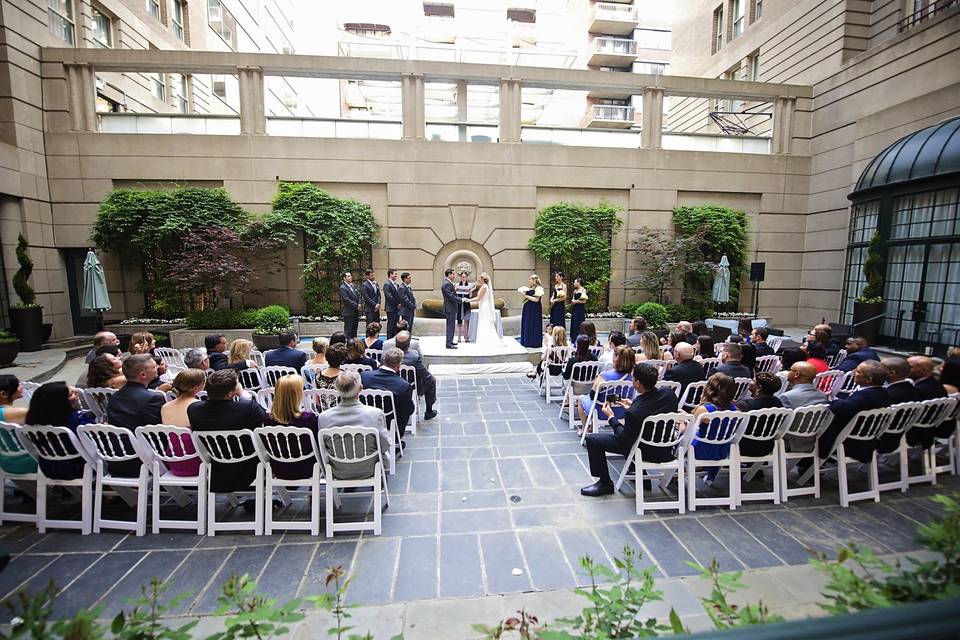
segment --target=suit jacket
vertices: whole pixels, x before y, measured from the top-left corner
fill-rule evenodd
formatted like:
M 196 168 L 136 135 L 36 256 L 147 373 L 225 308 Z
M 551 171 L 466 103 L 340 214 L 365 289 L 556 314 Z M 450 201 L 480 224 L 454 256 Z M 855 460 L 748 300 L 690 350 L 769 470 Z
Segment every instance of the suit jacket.
M 775 355 L 774 351 L 768 344 L 764 343 L 753 343 L 756 353 L 756 357 L 760 357 L 764 356 Z
M 352 317 L 357 316 L 361 303 L 359 295 L 352 285 L 342 282 L 340 286 L 341 310 L 342 317 Z
M 786 408 L 794 409 L 806 406 L 828 403 L 828 397 L 811 383 L 795 384 L 790 389 L 779 396 L 782 406 Z
M 239 371 L 247 368 L 246 362 L 241 362 L 229 364 L 227 353 L 217 352 L 210 352 L 208 356 L 210 364 L 210 368 L 215 371 L 231 368 Z
M 752 378 L 753 376 L 749 368 L 739 362 L 728 362 L 716 368 L 712 373 L 722 373 L 734 378 Z
M 843 371 L 852 371 L 861 363 L 868 360 L 880 361 L 879 357 L 870 347 L 865 347 L 851 354 L 835 366 L 835 369 Z
M 705 378 L 705 371 L 702 365 L 693 360 L 690 360 L 675 364 L 672 368 L 665 372 L 663 379 L 667 381 L 674 381 L 681 383 L 681 397 L 689 383 L 703 381 Z
M 364 405 L 357 400 L 347 400 L 323 411 L 318 417 L 318 443 L 320 447 L 325 448 L 322 440 L 324 429 L 342 426 L 359 426 L 376 428 L 379 433 L 380 449 L 385 461 L 395 454 L 390 447 L 389 433 L 387 429 L 383 412 L 377 408 Z M 358 463 L 347 463 L 331 462 L 334 478 L 342 480 L 368 478 L 373 474 L 375 460 L 371 460 Z
M 164 395 L 148 389 L 142 385 L 128 381 L 122 388 L 112 395 L 107 405 L 107 422 L 113 426 L 122 427 L 132 432 L 136 427 L 151 424 L 162 424 L 161 409 L 165 402 Z M 138 459 L 124 462 L 107 464 L 111 474 L 125 477 L 136 476 L 139 472 L 141 463 Z
M 209 400 L 202 402 L 196 402 L 188 406 L 187 413 L 192 430 L 202 432 L 254 429 L 263 426 L 266 415 L 259 404 L 253 399 L 242 399 L 238 401 L 226 400 Z M 233 463 L 213 463 L 210 473 L 210 482 L 211 490 L 216 493 L 228 493 L 247 489 L 254 480 L 259 462 L 257 457 L 243 462 Z M 253 451 L 247 448 L 253 446 L 252 442 L 244 444 L 243 455 Z
M 627 336 L 627 345 L 633 348 L 640 346 L 642 332 L 631 333 L 631 334 Z
M 909 379 L 889 384 L 885 388 L 890 399 L 891 404 L 896 404 L 920 401 L 925 399 L 920 392 Z
M 368 314 L 377 312 L 376 307 L 380 305 L 381 301 L 381 294 L 379 285 L 375 281 L 365 280 L 361 287 L 361 291 L 363 298 L 363 302 L 364 312 Z
M 419 352 L 409 349 L 404 354 L 402 364 L 411 366 L 415 368 L 418 392 L 422 394 L 426 387 L 426 381 L 432 379 L 432 376 L 424 365 L 423 359 Z
M 919 380 L 914 381 L 915 390 L 919 392 L 921 399 L 926 400 L 945 397 L 947 396 L 946 388 L 931 377 L 927 377 Z
M 381 349 L 385 352 L 388 349 L 392 348 L 396 348 L 396 338 L 391 338 L 384 341 Z M 408 347 L 408 351 L 415 351 L 421 353 L 419 342 L 416 338 L 410 338 L 410 346 Z
M 670 389 L 654 389 L 644 394 L 635 397 L 631 405 L 626 411 L 623 424 L 615 417 L 610 419 L 609 424 L 614 428 L 614 433 L 621 450 L 628 453 L 633 444 L 641 434 L 644 420 L 653 415 L 676 412 L 678 408 L 678 398 Z M 641 455 L 644 460 L 650 462 L 661 462 L 668 461 L 674 458 L 673 450 L 662 447 L 650 447 L 642 444 Z
M 387 313 L 397 313 L 400 302 L 400 298 L 398 285 L 393 281 L 389 279 L 383 284 L 384 306 L 384 311 Z
M 444 300 L 444 314 L 448 315 L 452 314 L 456 314 L 458 306 L 459 306 L 463 303 L 456 294 L 454 284 L 450 282 L 447 278 L 444 278 L 441 288 L 441 292 Z
M 282 346 L 276 349 L 272 349 L 266 352 L 264 357 L 266 366 L 281 366 L 292 367 L 299 372 L 305 364 L 307 360 L 307 356 L 306 352 L 286 346 Z
M 912 429 L 908 432 L 907 441 L 911 446 L 920 444 L 927 449 L 933 442 L 934 437 L 948 437 L 956 427 L 956 421 L 948 420 L 936 428 L 918 429 Z M 947 392 L 943 385 L 930 377 L 914 381 L 915 390 L 920 394 L 920 399 L 925 400 L 947 397 Z
M 826 457 L 835 442 L 838 435 L 854 416 L 860 411 L 890 406 L 890 398 L 886 390 L 881 387 L 865 387 L 857 390 L 847 397 L 834 400 L 829 404 L 834 417 L 830 424 L 820 439 L 820 446 L 819 453 L 821 457 Z M 845 444 L 846 454 L 864 463 L 868 463 L 872 454 L 876 449 L 877 441 L 852 441 Z
M 381 367 L 371 371 L 365 371 L 361 373 L 362 386 L 366 389 L 380 389 L 392 392 L 394 399 L 394 405 L 397 416 L 398 435 L 402 436 L 410 417 L 415 409 L 412 393 L 413 387 L 399 376 L 399 374 L 388 368 Z
M 415 296 L 411 288 L 407 285 L 401 282 L 398 286 L 398 290 L 400 299 L 400 314 L 411 318 L 414 315 L 416 306 L 416 301 Z

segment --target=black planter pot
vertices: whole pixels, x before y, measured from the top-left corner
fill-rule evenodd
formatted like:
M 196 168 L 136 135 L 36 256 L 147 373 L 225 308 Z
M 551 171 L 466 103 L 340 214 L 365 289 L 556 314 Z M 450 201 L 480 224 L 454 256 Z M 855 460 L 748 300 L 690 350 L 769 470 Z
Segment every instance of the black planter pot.
M 20 350 L 24 352 L 36 351 L 42 349 L 43 338 L 42 307 L 29 307 L 27 308 L 10 308 L 11 331 L 17 335 L 20 342 Z
M 4 343 L 0 343 L 0 366 L 9 366 L 13 364 L 19 352 L 19 346 L 18 342 L 8 342 Z
M 254 333 L 252 337 L 254 343 L 258 350 L 264 352 L 271 349 L 277 349 L 280 345 L 278 334 L 260 334 Z
M 42 323 L 42 339 L 45 344 L 51 338 L 52 334 L 53 327 L 52 323 Z
M 884 312 L 885 306 L 885 302 L 873 303 L 863 303 L 855 301 L 853 313 L 854 334 L 864 337 L 870 345 L 875 345 L 879 337 L 883 321 L 883 317 L 875 318 Z

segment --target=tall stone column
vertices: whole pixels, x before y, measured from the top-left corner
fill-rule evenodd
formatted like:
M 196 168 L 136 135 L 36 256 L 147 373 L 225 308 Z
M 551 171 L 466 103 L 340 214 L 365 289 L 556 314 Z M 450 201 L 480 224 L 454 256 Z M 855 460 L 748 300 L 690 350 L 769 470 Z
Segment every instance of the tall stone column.
M 664 90 L 659 88 L 647 87 L 643 90 L 642 99 L 641 138 L 641 148 L 648 149 L 662 149 L 662 131 Z
M 93 66 L 88 63 L 64 63 L 64 67 L 67 84 L 67 93 L 70 118 L 70 131 L 97 131 L 95 74 Z
M 237 66 L 239 85 L 240 109 L 240 122 L 241 134 L 262 135 L 266 133 L 265 101 L 264 92 L 264 77 L 262 67 Z
M 423 74 L 412 74 L 406 73 L 401 75 L 402 139 L 425 139 L 425 113 L 424 78 Z
M 457 120 L 460 122 L 467 122 L 469 116 L 468 112 L 467 99 L 468 85 L 466 80 L 458 80 L 456 89 L 457 101 Z M 458 140 L 462 142 L 467 140 L 467 129 L 466 125 L 458 125 Z
M 501 78 L 499 96 L 499 143 L 521 143 L 521 81 L 517 79 Z
M 796 98 L 779 97 L 774 100 L 773 126 L 771 148 L 771 154 L 789 154 L 791 151 L 794 126 L 794 115 L 796 104 Z

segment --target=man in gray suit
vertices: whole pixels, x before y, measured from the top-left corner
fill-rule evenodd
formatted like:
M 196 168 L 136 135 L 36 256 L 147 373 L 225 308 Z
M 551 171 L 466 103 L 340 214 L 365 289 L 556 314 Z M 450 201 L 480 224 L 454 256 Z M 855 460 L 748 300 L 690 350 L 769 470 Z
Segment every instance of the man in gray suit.
M 400 283 L 398 287 L 399 296 L 400 300 L 399 305 L 399 314 L 401 319 L 405 320 L 408 326 L 408 330 L 412 333 L 416 306 L 416 300 L 411 285 L 412 278 L 410 272 L 403 272 L 400 276 Z
M 381 351 L 385 352 L 391 348 L 398 348 L 396 340 L 396 337 L 384 341 Z M 409 334 L 409 328 L 406 320 L 401 318 L 397 323 L 396 329 L 398 334 L 405 331 Z M 409 349 L 422 354 L 418 339 L 411 338 L 409 339 L 410 344 Z
M 783 408 L 795 409 L 811 405 L 826 404 L 829 400 L 827 395 L 817 389 L 813 382 L 816 375 L 816 369 L 812 364 L 805 361 L 793 363 L 788 372 L 787 381 L 788 389 L 779 396 Z M 784 439 L 789 450 L 793 452 L 804 452 L 808 453 L 813 451 L 814 442 L 813 438 L 803 438 L 785 434 Z
M 388 465 L 386 460 L 395 454 L 391 449 L 383 411 L 378 408 L 364 405 L 358 399 L 362 386 L 359 374 L 352 371 L 343 371 L 338 376 L 335 385 L 339 398 L 339 404 L 324 411 L 318 416 L 318 439 L 322 441 L 324 430 L 332 427 L 351 426 L 373 427 L 379 431 L 380 450 L 384 458 L 384 465 Z M 375 459 L 358 463 L 331 463 L 335 479 L 342 480 L 370 478 L 373 473 Z
M 457 308 L 461 304 L 461 300 L 457 297 L 453 280 L 454 270 L 449 268 L 445 270 L 443 282 L 441 288 L 444 304 L 443 308 L 446 319 L 446 349 L 457 349 L 454 338 L 456 322 Z

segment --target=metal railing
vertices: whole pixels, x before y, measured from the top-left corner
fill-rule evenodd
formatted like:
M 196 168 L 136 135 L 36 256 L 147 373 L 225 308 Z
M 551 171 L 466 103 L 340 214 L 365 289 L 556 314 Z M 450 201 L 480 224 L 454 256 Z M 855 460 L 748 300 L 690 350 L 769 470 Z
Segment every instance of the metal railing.
M 593 40 L 591 51 L 595 53 L 601 53 L 621 55 L 636 55 L 637 48 L 635 40 L 629 39 L 625 39 L 606 37 L 599 37 Z
M 621 105 L 596 104 L 591 106 L 591 118 L 595 120 L 600 120 L 618 122 L 633 122 L 635 109 L 631 106 Z
M 630 21 L 637 22 L 637 10 L 635 6 L 626 4 L 621 4 L 606 2 L 597 2 L 594 6 L 594 17 L 597 19 L 604 19 Z
M 932 18 L 954 7 L 960 7 L 960 0 L 933 0 L 929 4 L 905 17 L 898 22 L 898 31 L 903 31 Z

